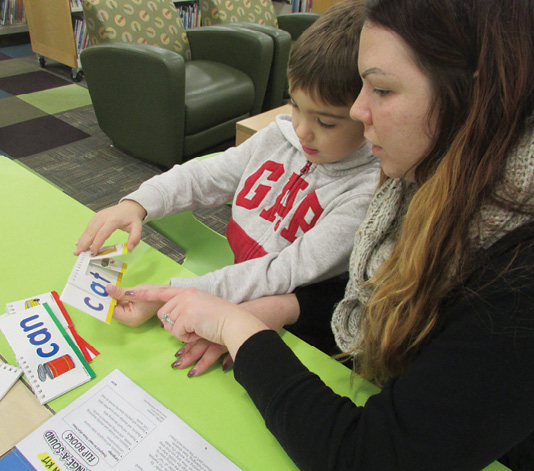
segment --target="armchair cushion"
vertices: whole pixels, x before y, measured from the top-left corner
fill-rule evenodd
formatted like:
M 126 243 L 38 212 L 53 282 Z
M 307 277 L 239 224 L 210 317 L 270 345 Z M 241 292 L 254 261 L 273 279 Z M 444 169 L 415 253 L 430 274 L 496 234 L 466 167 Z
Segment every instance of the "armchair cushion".
M 100 44 L 120 41 L 132 43 L 141 43 L 156 46 L 179 53 L 186 60 L 191 59 L 191 53 L 187 35 L 178 12 L 171 0 L 128 0 L 121 2 L 112 2 L 104 0 L 83 0 L 83 9 L 86 22 L 90 45 Z
M 235 22 L 247 22 L 267 25 L 269 26 L 278 27 L 276 13 L 272 4 L 271 0 L 200 0 L 202 23 L 205 26 Z
M 255 115 L 261 111 L 269 77 L 269 73 L 273 56 L 273 41 L 266 35 L 257 31 L 240 30 L 223 26 L 214 26 L 210 27 L 202 27 L 188 30 L 188 36 L 194 62 L 202 60 L 220 63 L 242 72 L 252 79 L 254 86 L 255 94 L 253 106 L 250 110 L 250 115 Z
M 255 85 L 251 78 L 245 73 L 221 63 L 201 60 L 194 60 L 185 63 L 185 135 L 187 136 L 195 134 L 205 129 L 210 128 L 239 116 L 249 113 L 253 105 L 255 97 Z

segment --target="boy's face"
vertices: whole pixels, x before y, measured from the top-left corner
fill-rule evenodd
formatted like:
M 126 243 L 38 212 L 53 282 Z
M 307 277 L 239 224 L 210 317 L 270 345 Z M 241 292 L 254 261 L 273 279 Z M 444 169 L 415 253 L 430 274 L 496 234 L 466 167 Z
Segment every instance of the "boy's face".
M 293 127 L 300 142 L 303 151 L 309 161 L 318 164 L 337 162 L 348 157 L 364 143 L 364 127 L 361 122 L 352 120 L 349 115 L 351 106 L 336 106 L 327 104 L 298 89 L 291 91 L 292 117 Z

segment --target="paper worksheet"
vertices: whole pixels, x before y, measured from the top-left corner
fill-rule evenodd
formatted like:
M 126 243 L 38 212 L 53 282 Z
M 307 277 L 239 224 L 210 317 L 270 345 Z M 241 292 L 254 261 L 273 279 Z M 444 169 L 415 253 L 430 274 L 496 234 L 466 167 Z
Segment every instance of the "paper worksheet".
M 17 448 L 37 471 L 54 469 L 88 471 L 241 471 L 235 465 L 180 419 L 118 370 L 114 371 L 18 444 Z

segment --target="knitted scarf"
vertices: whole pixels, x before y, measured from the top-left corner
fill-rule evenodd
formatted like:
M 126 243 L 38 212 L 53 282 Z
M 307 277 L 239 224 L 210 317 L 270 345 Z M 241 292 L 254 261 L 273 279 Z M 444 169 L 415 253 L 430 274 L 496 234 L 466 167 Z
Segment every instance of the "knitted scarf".
M 411 200 L 417 189 L 415 185 L 399 179 L 388 179 L 377 191 L 368 209 L 366 217 L 362 223 L 356 236 L 349 267 L 350 276 L 343 299 L 336 307 L 332 318 L 331 325 L 338 347 L 344 352 L 353 351 L 361 342 L 364 308 L 370 297 L 371 293 L 366 283 L 375 273 L 379 266 L 390 257 L 396 241 L 399 230 Z M 497 196 L 522 203 L 534 203 L 534 127 L 531 120 L 528 129 L 512 151 L 507 161 L 504 178 L 496 189 Z M 469 237 L 474 248 L 488 248 L 505 234 L 533 219 L 531 215 L 508 211 L 492 203 L 482 204 L 479 216 L 469 229 Z

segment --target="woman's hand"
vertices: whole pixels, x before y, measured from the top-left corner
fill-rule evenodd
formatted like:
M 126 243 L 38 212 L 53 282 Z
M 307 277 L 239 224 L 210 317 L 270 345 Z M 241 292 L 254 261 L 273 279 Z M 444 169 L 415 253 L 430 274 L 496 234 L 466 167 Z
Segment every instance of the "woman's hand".
M 129 233 L 127 244 L 128 251 L 132 251 L 140 241 L 142 230 L 142 222 L 146 215 L 146 211 L 141 205 L 134 201 L 130 200 L 125 200 L 117 205 L 105 209 L 95 214 L 76 243 L 76 248 L 73 254 L 77 255 L 89 249 L 96 255 L 102 246 L 115 230 L 120 229 Z
M 113 318 L 122 323 L 130 327 L 137 327 L 156 315 L 157 311 L 164 303 L 161 301 L 151 301 L 127 300 L 126 292 L 160 288 L 169 288 L 169 285 L 144 284 L 131 288 L 121 288 L 111 284 L 106 287 L 107 293 L 112 297 L 117 300 L 117 304 L 114 309 Z
M 164 303 L 156 312 L 166 330 L 182 341 L 188 343 L 202 339 L 221 345 L 226 346 L 233 360 L 239 348 L 246 340 L 259 331 L 269 329 L 265 324 L 241 307 L 193 288 L 184 289 L 165 287 L 159 287 L 147 289 L 138 289 L 114 287 L 110 287 L 111 295 L 122 303 L 133 302 L 142 307 L 147 303 Z
M 226 347 L 203 339 L 200 339 L 186 344 L 176 353 L 177 360 L 172 365 L 173 368 L 184 369 L 194 364 L 196 365 L 187 373 L 189 377 L 197 376 L 203 373 L 219 359 L 222 355 L 226 354 L 221 366 L 224 372 L 234 364 L 230 356 Z

